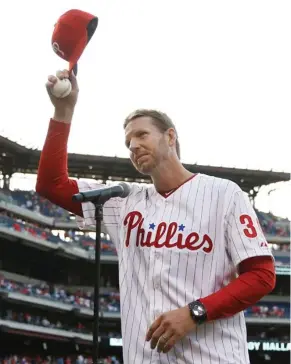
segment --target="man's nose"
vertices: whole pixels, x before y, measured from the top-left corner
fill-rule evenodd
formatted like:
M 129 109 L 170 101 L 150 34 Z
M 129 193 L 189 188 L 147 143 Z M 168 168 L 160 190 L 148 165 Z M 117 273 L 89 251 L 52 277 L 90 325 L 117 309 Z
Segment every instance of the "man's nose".
M 135 139 L 131 139 L 129 149 L 132 153 L 135 153 L 140 147 L 138 141 Z

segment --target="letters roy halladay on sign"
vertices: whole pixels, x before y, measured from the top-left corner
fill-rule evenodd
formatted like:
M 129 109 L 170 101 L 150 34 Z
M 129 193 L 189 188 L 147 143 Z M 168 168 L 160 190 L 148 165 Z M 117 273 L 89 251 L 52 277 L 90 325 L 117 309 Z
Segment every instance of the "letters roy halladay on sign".
M 258 350 L 265 351 L 277 351 L 275 352 L 282 351 L 290 351 L 291 347 L 291 345 L 290 343 L 278 342 L 268 342 L 263 341 L 259 342 L 248 342 L 248 347 L 249 351 L 260 351 Z

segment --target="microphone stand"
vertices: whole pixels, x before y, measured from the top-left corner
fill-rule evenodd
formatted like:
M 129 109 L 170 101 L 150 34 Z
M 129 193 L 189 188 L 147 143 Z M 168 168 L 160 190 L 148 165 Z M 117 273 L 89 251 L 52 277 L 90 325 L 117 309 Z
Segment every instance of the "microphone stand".
M 95 206 L 96 233 L 95 246 L 95 262 L 94 266 L 95 270 L 94 279 L 94 309 L 93 332 L 93 364 L 97 364 L 99 355 L 99 302 L 100 280 L 100 266 L 101 244 L 101 223 L 103 219 L 103 204 L 98 202 L 93 202 Z
M 94 203 L 95 209 L 96 230 L 95 249 L 95 253 L 94 276 L 94 309 L 93 332 L 93 351 L 92 355 L 93 359 L 93 364 L 98 364 L 99 350 L 99 302 L 100 280 L 100 264 L 101 242 L 101 223 L 103 219 L 103 206 L 106 201 L 111 198 L 108 196 L 104 196 L 100 195 L 92 198 L 90 202 Z M 73 196 L 73 201 L 76 201 L 75 197 L 76 195 Z

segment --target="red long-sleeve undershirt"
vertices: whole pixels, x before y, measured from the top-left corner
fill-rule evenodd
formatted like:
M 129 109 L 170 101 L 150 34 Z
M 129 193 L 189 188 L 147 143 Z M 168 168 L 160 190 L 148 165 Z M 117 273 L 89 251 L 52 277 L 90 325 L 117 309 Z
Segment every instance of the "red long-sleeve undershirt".
M 275 285 L 276 278 L 274 264 L 272 258 L 267 256 L 259 256 L 246 259 L 239 264 L 239 276 L 226 286 L 218 291 L 206 297 L 199 299 L 206 307 L 208 320 L 210 321 L 231 316 L 243 310 L 259 301 L 264 296 L 272 291 Z M 72 201 L 72 195 L 78 193 L 78 186 L 76 181 L 69 179 L 67 161 L 67 145 L 70 129 L 70 124 L 56 121 L 51 118 L 47 135 L 40 159 L 36 189 L 38 193 L 52 202 L 77 215 L 82 216 L 82 209 L 81 204 Z

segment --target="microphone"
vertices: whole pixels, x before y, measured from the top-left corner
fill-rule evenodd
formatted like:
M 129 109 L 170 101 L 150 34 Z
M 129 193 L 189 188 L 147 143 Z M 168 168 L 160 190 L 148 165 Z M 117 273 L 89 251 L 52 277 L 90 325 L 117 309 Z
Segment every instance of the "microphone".
M 119 197 L 124 198 L 128 196 L 130 192 L 130 186 L 126 183 L 122 182 L 112 187 L 107 187 L 99 189 L 84 191 L 86 192 L 79 192 L 79 193 L 72 196 L 72 200 L 78 202 L 96 202 L 102 201 L 103 203 L 110 199 L 111 198 L 115 197 Z

